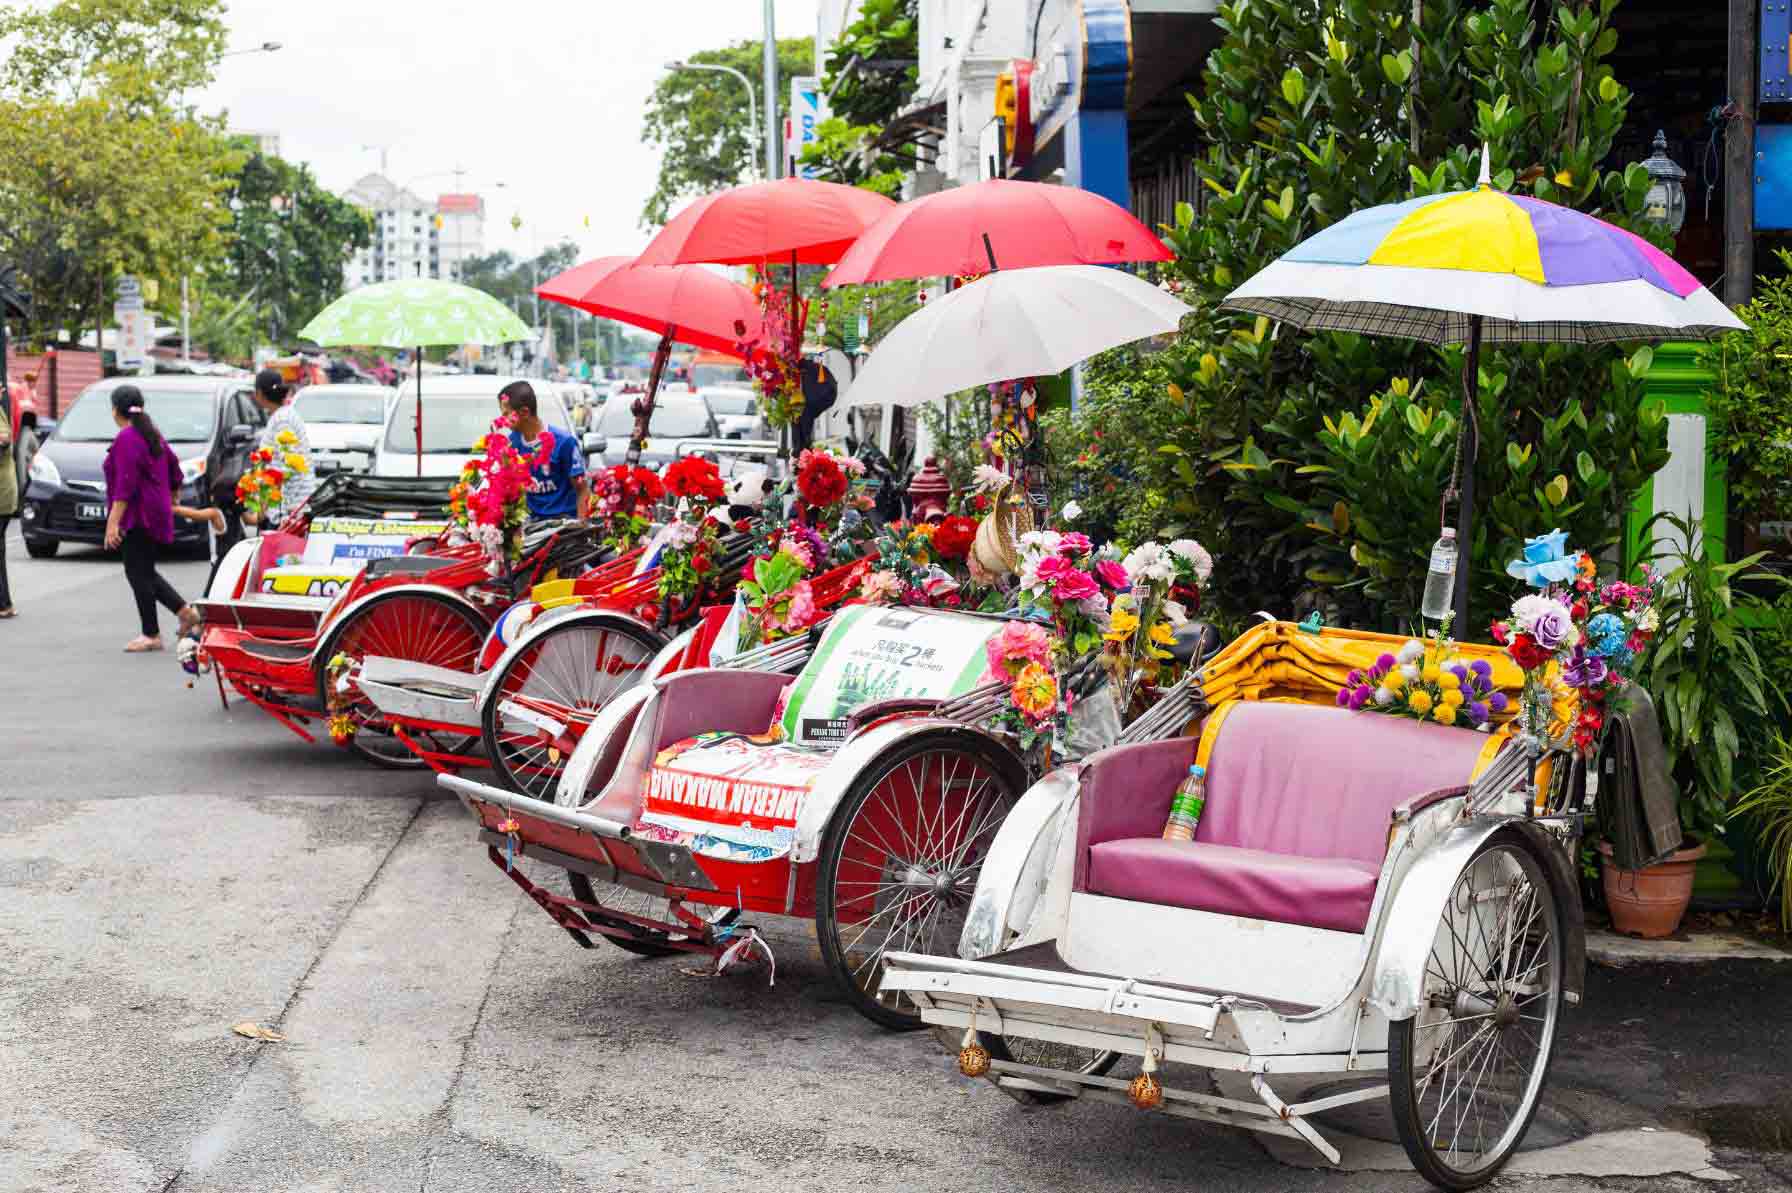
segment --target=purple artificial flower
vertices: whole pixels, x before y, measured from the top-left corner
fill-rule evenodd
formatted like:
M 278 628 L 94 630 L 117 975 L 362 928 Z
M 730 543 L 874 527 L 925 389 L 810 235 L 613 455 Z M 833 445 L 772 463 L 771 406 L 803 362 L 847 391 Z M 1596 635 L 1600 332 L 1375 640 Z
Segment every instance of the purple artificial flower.
M 1348 688 L 1342 688 L 1337 692 L 1336 699 L 1336 704 L 1341 707 L 1350 707 L 1352 698 L 1352 690 Z
M 1470 670 L 1483 679 L 1488 678 L 1491 674 L 1491 666 L 1485 659 L 1477 659 L 1470 663 Z
M 1468 674 L 1467 670 L 1460 664 L 1452 664 L 1448 669 L 1449 673 L 1456 677 L 1460 681 L 1466 681 Z
M 1365 687 L 1359 687 L 1349 694 L 1349 707 L 1353 710 L 1360 710 L 1368 701 L 1372 694 L 1371 690 Z
M 1541 648 L 1552 652 L 1557 649 L 1572 627 L 1570 612 L 1558 603 L 1552 603 L 1551 607 L 1538 613 L 1531 625 L 1532 636 Z
M 1509 702 L 1505 694 L 1495 691 L 1490 698 L 1488 704 L 1492 712 L 1496 714 L 1504 712 L 1508 706 Z
M 1490 718 L 1489 705 L 1479 702 L 1472 702 L 1467 705 L 1467 710 L 1471 724 L 1478 725 L 1485 724 Z
M 1359 670 L 1353 669 L 1347 673 L 1347 683 L 1352 686 L 1360 684 L 1363 680 L 1363 673 Z
M 1375 668 L 1385 675 L 1393 670 L 1397 662 L 1393 655 L 1388 653 L 1382 653 L 1376 658 Z
M 1477 694 L 1473 687 L 1468 682 L 1464 682 L 1460 685 L 1459 690 L 1466 703 L 1474 700 Z
M 1564 681 L 1571 686 L 1584 689 L 1598 686 L 1606 679 L 1608 670 L 1605 660 L 1597 655 L 1591 655 L 1578 646 L 1562 673 Z

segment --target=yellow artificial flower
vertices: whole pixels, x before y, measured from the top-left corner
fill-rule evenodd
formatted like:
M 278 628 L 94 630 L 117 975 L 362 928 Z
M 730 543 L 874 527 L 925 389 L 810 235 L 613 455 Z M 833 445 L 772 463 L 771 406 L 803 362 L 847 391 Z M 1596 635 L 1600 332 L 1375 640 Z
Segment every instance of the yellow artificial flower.
M 1554 181 L 1557 185 L 1568 187 L 1574 185 L 1574 176 L 1570 170 L 1562 169 L 1557 172 L 1554 177 Z
M 277 443 L 284 447 L 291 447 L 299 441 L 296 435 L 290 428 L 284 428 L 277 432 L 275 439 Z
M 1435 684 L 1439 682 L 1442 674 L 1441 667 L 1435 663 L 1427 663 L 1422 670 L 1422 677 L 1426 682 Z
M 1171 645 L 1175 639 L 1175 634 L 1174 630 L 1167 621 L 1159 620 L 1152 626 L 1149 635 L 1151 641 L 1160 645 Z
M 1446 688 L 1441 694 L 1441 701 L 1443 705 L 1453 708 L 1458 707 L 1464 702 L 1464 698 L 1459 688 Z
M 1431 696 L 1425 691 L 1421 689 L 1414 689 L 1407 694 L 1407 704 L 1415 712 L 1422 716 L 1431 711 L 1433 704 Z
M 1440 724 L 1451 725 L 1457 720 L 1457 710 L 1455 706 L 1448 703 L 1438 705 L 1432 714 Z
M 289 452 L 284 455 L 285 464 L 295 473 L 304 473 L 308 471 L 309 467 L 308 461 L 303 454 Z
M 1139 618 L 1132 610 L 1122 605 L 1116 605 L 1112 611 L 1110 631 L 1104 635 L 1105 640 L 1115 642 L 1124 642 L 1129 640 L 1139 627 Z
M 1382 684 L 1392 691 L 1399 691 L 1406 683 L 1406 676 L 1396 667 L 1383 678 Z

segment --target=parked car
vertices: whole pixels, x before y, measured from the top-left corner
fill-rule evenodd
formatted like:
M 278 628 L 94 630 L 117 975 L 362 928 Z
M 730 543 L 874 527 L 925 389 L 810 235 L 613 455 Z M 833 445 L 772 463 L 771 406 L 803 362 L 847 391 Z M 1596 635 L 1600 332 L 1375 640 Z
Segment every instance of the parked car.
M 416 379 L 407 379 L 389 405 L 384 426 L 368 473 L 378 477 L 454 476 L 472 455 L 471 442 L 486 433 L 498 413 L 497 394 L 518 378 L 503 375 L 467 374 L 463 375 L 431 375 L 424 378 L 422 409 L 423 455 L 419 474 L 416 436 L 418 405 Z M 557 433 L 575 435 L 571 416 L 556 388 L 539 380 L 527 379 L 535 389 L 541 421 Z M 586 439 L 585 447 L 588 453 L 594 440 Z
M 677 457 L 679 444 L 686 440 L 720 438 L 719 429 L 707 403 L 700 396 L 676 391 L 659 396 L 650 420 L 646 450 L 641 455 L 641 466 L 658 470 Z M 596 444 L 593 467 L 606 467 L 623 462 L 635 420 L 631 408 L 635 395 L 622 395 L 606 403 L 594 433 L 603 441 Z
M 63 542 L 102 544 L 107 513 L 103 461 L 118 429 L 112 418 L 111 391 L 120 384 L 136 384 L 144 394 L 146 409 L 180 460 L 183 479 L 177 502 L 198 506 L 210 504 L 204 479 L 239 471 L 267 418 L 251 397 L 251 386 L 241 378 L 170 375 L 109 378 L 88 386 L 65 412 L 31 459 L 20 524 L 27 551 L 35 558 L 54 556 Z M 202 556 L 209 553 L 209 529 L 205 525 L 176 520 L 175 544 Z
M 743 386 L 720 386 L 704 388 L 698 394 L 708 405 L 717 422 L 721 436 L 730 439 L 756 438 L 762 433 L 755 391 Z
M 357 384 L 324 384 L 310 386 L 300 391 L 294 400 L 294 406 L 305 424 L 315 469 L 321 475 L 336 471 L 366 472 L 385 422 L 388 407 L 398 394 L 394 388 Z

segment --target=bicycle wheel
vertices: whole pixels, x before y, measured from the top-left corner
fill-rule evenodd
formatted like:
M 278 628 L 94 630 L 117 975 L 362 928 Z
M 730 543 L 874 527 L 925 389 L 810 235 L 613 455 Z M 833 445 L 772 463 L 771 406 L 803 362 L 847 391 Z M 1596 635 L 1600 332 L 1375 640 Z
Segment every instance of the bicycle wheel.
M 1496 1175 L 1517 1149 L 1538 1107 L 1552 1056 L 1563 997 L 1564 892 L 1556 888 L 1532 841 L 1508 830 L 1492 836 L 1461 871 L 1445 905 L 1427 963 L 1424 1004 L 1414 1017 L 1389 1024 L 1389 1085 L 1394 1121 L 1404 1147 L 1417 1172 L 1442 1189 L 1465 1190 L 1481 1185 Z
M 347 691 L 332 694 L 329 661 L 340 654 L 355 662 L 374 655 L 420 662 L 472 673 L 487 629 L 477 614 L 448 596 L 424 592 L 399 592 L 374 598 L 344 619 L 319 653 L 318 681 L 320 702 L 328 709 L 333 694 L 355 727 L 347 747 L 374 764 L 395 769 L 416 769 L 427 764 L 394 735 L 380 710 L 351 683 Z M 464 753 L 476 738 L 425 733 L 430 742 L 445 752 Z

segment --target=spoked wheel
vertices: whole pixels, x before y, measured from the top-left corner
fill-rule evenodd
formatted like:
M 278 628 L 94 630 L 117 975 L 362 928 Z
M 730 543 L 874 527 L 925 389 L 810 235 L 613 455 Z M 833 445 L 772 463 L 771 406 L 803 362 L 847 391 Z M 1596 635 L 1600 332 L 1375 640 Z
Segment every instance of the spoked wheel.
M 616 884 L 596 882 L 586 875 L 568 870 L 567 879 L 573 897 L 583 902 L 599 905 L 626 914 L 668 922 L 674 920 L 670 900 Z M 670 933 L 634 926 L 635 937 L 605 936 L 610 943 L 630 953 L 649 958 L 664 957 L 684 950 L 673 947 L 672 942 L 690 939 L 688 935 Z M 723 928 L 738 918 L 739 912 L 733 908 L 699 906 L 693 909 L 715 929 Z
M 547 629 L 521 647 L 496 678 L 480 717 L 486 750 L 501 781 L 514 792 L 550 800 L 568 760 L 573 739 L 563 735 L 558 745 L 548 737 L 554 723 L 585 722 L 617 693 L 637 683 L 662 643 L 645 631 L 620 621 L 612 623 L 573 622 Z
M 885 954 L 896 950 L 941 955 L 955 953 L 984 856 L 1002 821 L 1020 797 L 1025 780 L 1020 765 L 995 744 L 961 737 L 929 737 L 901 744 L 858 776 L 836 809 L 821 843 L 817 887 L 817 932 L 824 959 L 855 1009 L 881 1025 L 904 1031 L 922 1026 L 917 1010 L 908 1001 L 886 1001 L 878 996 Z
M 1517 1149 L 1537 1109 L 1551 1059 L 1563 997 L 1562 983 L 1565 893 L 1552 886 L 1548 870 L 1529 839 L 1509 830 L 1491 837 L 1459 875 L 1445 907 L 1427 964 L 1424 1004 L 1414 1018 L 1390 1024 L 1389 1071 L 1392 1111 L 1403 1146 L 1418 1172 L 1435 1185 L 1452 1190 L 1472 1189 L 1493 1177 Z
M 980 1031 L 977 1038 L 993 1059 L 1035 1066 L 1089 1076 L 1105 1076 L 1121 1058 L 1121 1053 L 1022 1037 L 1006 1037 Z M 1033 1105 L 1051 1105 L 1069 1100 L 1074 1095 L 1009 1089 L 1009 1093 L 1025 1103 Z
M 327 709 L 332 695 L 328 662 L 339 653 L 357 661 L 373 655 L 410 660 L 467 672 L 473 672 L 487 627 L 475 613 L 448 597 L 419 592 L 405 592 L 375 599 L 347 617 L 319 654 L 319 697 Z M 399 769 L 421 768 L 427 764 L 395 736 L 378 708 L 351 684 L 348 691 L 338 694 L 355 729 L 348 748 L 377 765 Z M 465 753 L 476 739 L 424 733 L 430 745 L 445 752 Z

